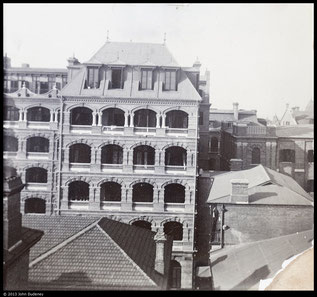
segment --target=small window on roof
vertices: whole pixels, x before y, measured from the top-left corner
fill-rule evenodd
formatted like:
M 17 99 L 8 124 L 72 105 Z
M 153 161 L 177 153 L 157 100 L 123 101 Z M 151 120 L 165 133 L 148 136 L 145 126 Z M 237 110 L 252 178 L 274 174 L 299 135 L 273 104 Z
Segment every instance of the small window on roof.
M 87 76 L 86 81 L 85 88 L 91 89 L 95 89 L 99 88 L 100 83 L 99 78 L 99 68 L 97 67 L 88 67 L 87 70 Z
M 123 69 L 121 68 L 112 68 L 111 81 L 111 89 L 122 89 L 123 87 Z
M 176 70 L 165 70 L 165 74 L 164 89 L 166 91 L 176 91 L 177 82 L 176 79 Z
M 152 90 L 153 88 L 152 80 L 153 74 L 153 73 L 152 69 L 141 69 L 141 90 Z

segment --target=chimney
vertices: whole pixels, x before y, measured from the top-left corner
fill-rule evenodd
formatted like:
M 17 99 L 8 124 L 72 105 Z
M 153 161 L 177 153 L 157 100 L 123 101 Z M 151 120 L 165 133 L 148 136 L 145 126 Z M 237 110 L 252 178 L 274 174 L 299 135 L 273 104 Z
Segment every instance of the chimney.
M 23 63 L 22 66 L 22 68 L 29 68 L 31 66 L 29 64 L 25 63 Z
M 198 69 L 199 70 L 201 66 L 202 65 L 198 59 L 198 58 L 197 56 L 195 63 L 194 61 L 193 67 Z
M 235 102 L 234 104 L 233 102 L 233 108 L 234 120 L 237 121 L 238 121 L 238 117 L 239 111 L 238 112 L 239 103 Z
M 242 170 L 243 161 L 240 159 L 230 159 L 230 171 L 237 171 Z
M 72 66 L 80 64 L 78 60 L 78 59 L 73 56 L 74 57 L 70 57 L 67 61 L 68 61 L 68 66 Z
M 21 178 L 17 176 L 12 172 L 6 171 L 3 180 L 3 247 L 4 251 L 10 251 L 17 245 L 22 242 L 21 241 L 22 216 L 20 212 L 20 193 L 24 186 L 22 183 Z
M 247 203 L 249 202 L 248 187 L 249 182 L 248 181 L 247 179 L 234 179 L 232 180 L 231 181 L 231 191 L 230 202 L 234 202 Z
M 11 68 L 11 59 L 5 55 L 4 60 L 4 69 Z
M 154 240 L 156 243 L 156 247 L 155 266 L 155 270 L 160 273 L 163 274 L 165 273 L 165 244 L 167 240 L 167 237 L 163 231 L 164 230 L 159 230 L 156 234 L 154 238 Z

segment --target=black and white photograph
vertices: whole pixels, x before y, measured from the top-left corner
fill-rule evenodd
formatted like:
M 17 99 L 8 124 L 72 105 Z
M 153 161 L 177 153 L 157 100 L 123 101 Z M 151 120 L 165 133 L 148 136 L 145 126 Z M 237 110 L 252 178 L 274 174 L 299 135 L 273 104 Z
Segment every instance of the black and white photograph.
M 58 291 L 93 293 L 113 291 L 314 291 L 314 3 L 3 3 L 3 296 L 44 296 Z

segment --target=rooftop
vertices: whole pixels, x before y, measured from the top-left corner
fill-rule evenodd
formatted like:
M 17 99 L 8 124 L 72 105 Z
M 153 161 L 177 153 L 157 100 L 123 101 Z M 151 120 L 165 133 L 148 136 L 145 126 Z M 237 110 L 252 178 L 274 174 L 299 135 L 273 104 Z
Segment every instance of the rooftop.
M 160 289 L 164 282 L 163 276 L 154 270 L 156 247 L 154 240 L 154 232 L 105 218 L 73 216 L 47 216 L 23 215 L 23 225 L 37 228 L 44 231 L 44 237 L 31 249 L 29 278 L 31 287 L 52 290 L 68 290 L 79 289 L 83 290 L 100 289 Z M 168 246 L 171 252 L 172 241 L 168 238 Z
M 314 125 L 310 124 L 306 124 L 307 125 L 282 126 L 276 127 L 276 135 L 279 137 L 285 137 L 304 138 L 313 138 L 314 136 Z

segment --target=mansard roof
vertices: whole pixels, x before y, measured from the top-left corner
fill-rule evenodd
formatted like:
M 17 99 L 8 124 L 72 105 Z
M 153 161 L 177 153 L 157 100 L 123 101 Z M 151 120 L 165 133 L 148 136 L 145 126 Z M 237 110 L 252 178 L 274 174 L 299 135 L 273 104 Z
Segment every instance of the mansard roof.
M 91 59 L 86 62 L 87 64 L 91 63 L 98 64 L 111 64 L 115 61 L 119 60 L 123 61 L 128 65 L 143 65 L 146 60 L 149 60 L 153 65 L 158 66 L 167 66 L 180 67 L 165 45 L 161 44 L 147 43 L 125 42 L 106 42 L 94 55 Z

